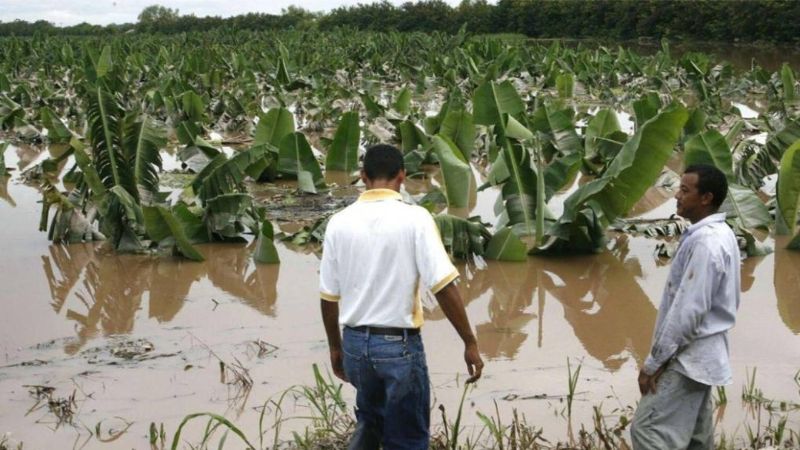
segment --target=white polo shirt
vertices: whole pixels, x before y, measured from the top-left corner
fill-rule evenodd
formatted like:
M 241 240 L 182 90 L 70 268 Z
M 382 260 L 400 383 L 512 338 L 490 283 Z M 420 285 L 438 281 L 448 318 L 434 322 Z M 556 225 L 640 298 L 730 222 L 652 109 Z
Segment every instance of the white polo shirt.
M 399 193 L 388 189 L 372 189 L 363 193 L 356 202 L 332 216 L 326 228 L 320 272 L 320 295 L 323 300 L 339 302 L 339 321 L 341 325 L 411 328 L 419 328 L 423 322 L 423 313 L 419 293 L 419 281 L 435 294 L 459 276 L 458 272 L 451 262 L 441 240 L 439 232 L 430 213 L 421 207 L 404 203 Z

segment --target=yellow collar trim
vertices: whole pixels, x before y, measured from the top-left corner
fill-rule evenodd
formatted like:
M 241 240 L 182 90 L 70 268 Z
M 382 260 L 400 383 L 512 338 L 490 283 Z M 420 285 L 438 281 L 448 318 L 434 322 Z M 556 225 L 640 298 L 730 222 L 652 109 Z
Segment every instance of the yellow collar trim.
M 364 192 L 359 196 L 358 200 L 359 202 L 366 201 L 397 200 L 402 200 L 400 193 L 390 189 L 380 188 L 378 189 L 371 189 Z

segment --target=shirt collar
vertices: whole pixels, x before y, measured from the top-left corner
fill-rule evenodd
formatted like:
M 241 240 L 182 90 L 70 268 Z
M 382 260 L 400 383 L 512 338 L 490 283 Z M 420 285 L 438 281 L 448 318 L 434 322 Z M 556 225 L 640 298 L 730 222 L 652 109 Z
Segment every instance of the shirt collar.
M 704 218 L 700 221 L 689 226 L 686 231 L 684 235 L 686 236 L 690 235 L 699 229 L 705 226 L 713 223 L 724 222 L 726 219 L 726 213 L 721 212 L 719 213 L 712 214 Z
M 360 195 L 357 201 L 362 202 L 367 202 L 387 200 L 402 200 L 400 193 L 390 189 L 379 188 L 377 189 L 371 189 L 364 192 Z

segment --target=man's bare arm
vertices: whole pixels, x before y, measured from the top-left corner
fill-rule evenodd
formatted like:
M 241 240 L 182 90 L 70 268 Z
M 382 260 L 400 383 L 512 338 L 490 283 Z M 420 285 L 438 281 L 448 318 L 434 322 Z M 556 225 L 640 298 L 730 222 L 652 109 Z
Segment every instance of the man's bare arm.
M 349 381 L 344 373 L 343 362 L 341 333 L 339 327 L 338 321 L 339 311 L 338 303 L 321 299 L 321 309 L 322 317 L 327 337 L 332 368 L 336 376 L 344 381 Z
M 480 356 L 477 346 L 477 342 L 470 325 L 463 303 L 460 293 L 454 282 L 452 282 L 435 294 L 437 300 L 445 315 L 456 330 L 465 345 L 464 357 L 470 376 L 466 383 L 472 383 L 480 378 L 484 364 Z

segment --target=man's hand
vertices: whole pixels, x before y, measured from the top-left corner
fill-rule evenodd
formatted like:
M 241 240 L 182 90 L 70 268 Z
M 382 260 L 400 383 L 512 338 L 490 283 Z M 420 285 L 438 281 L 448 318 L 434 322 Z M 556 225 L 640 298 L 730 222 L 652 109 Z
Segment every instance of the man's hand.
M 484 365 L 479 353 L 476 342 L 475 344 L 474 342 L 465 346 L 464 357 L 470 377 L 466 382 L 468 384 L 472 383 L 478 380 L 481 376 Z
M 346 375 L 344 371 L 343 362 L 343 357 L 341 349 L 330 348 L 330 355 L 331 365 L 333 369 L 334 374 L 340 379 L 346 382 L 350 382 Z
M 638 377 L 638 381 L 640 392 L 643 396 L 652 393 L 656 393 L 656 385 L 658 380 L 663 373 L 666 369 L 668 363 L 664 363 L 655 373 L 651 375 L 646 374 L 642 368 L 640 371 Z

